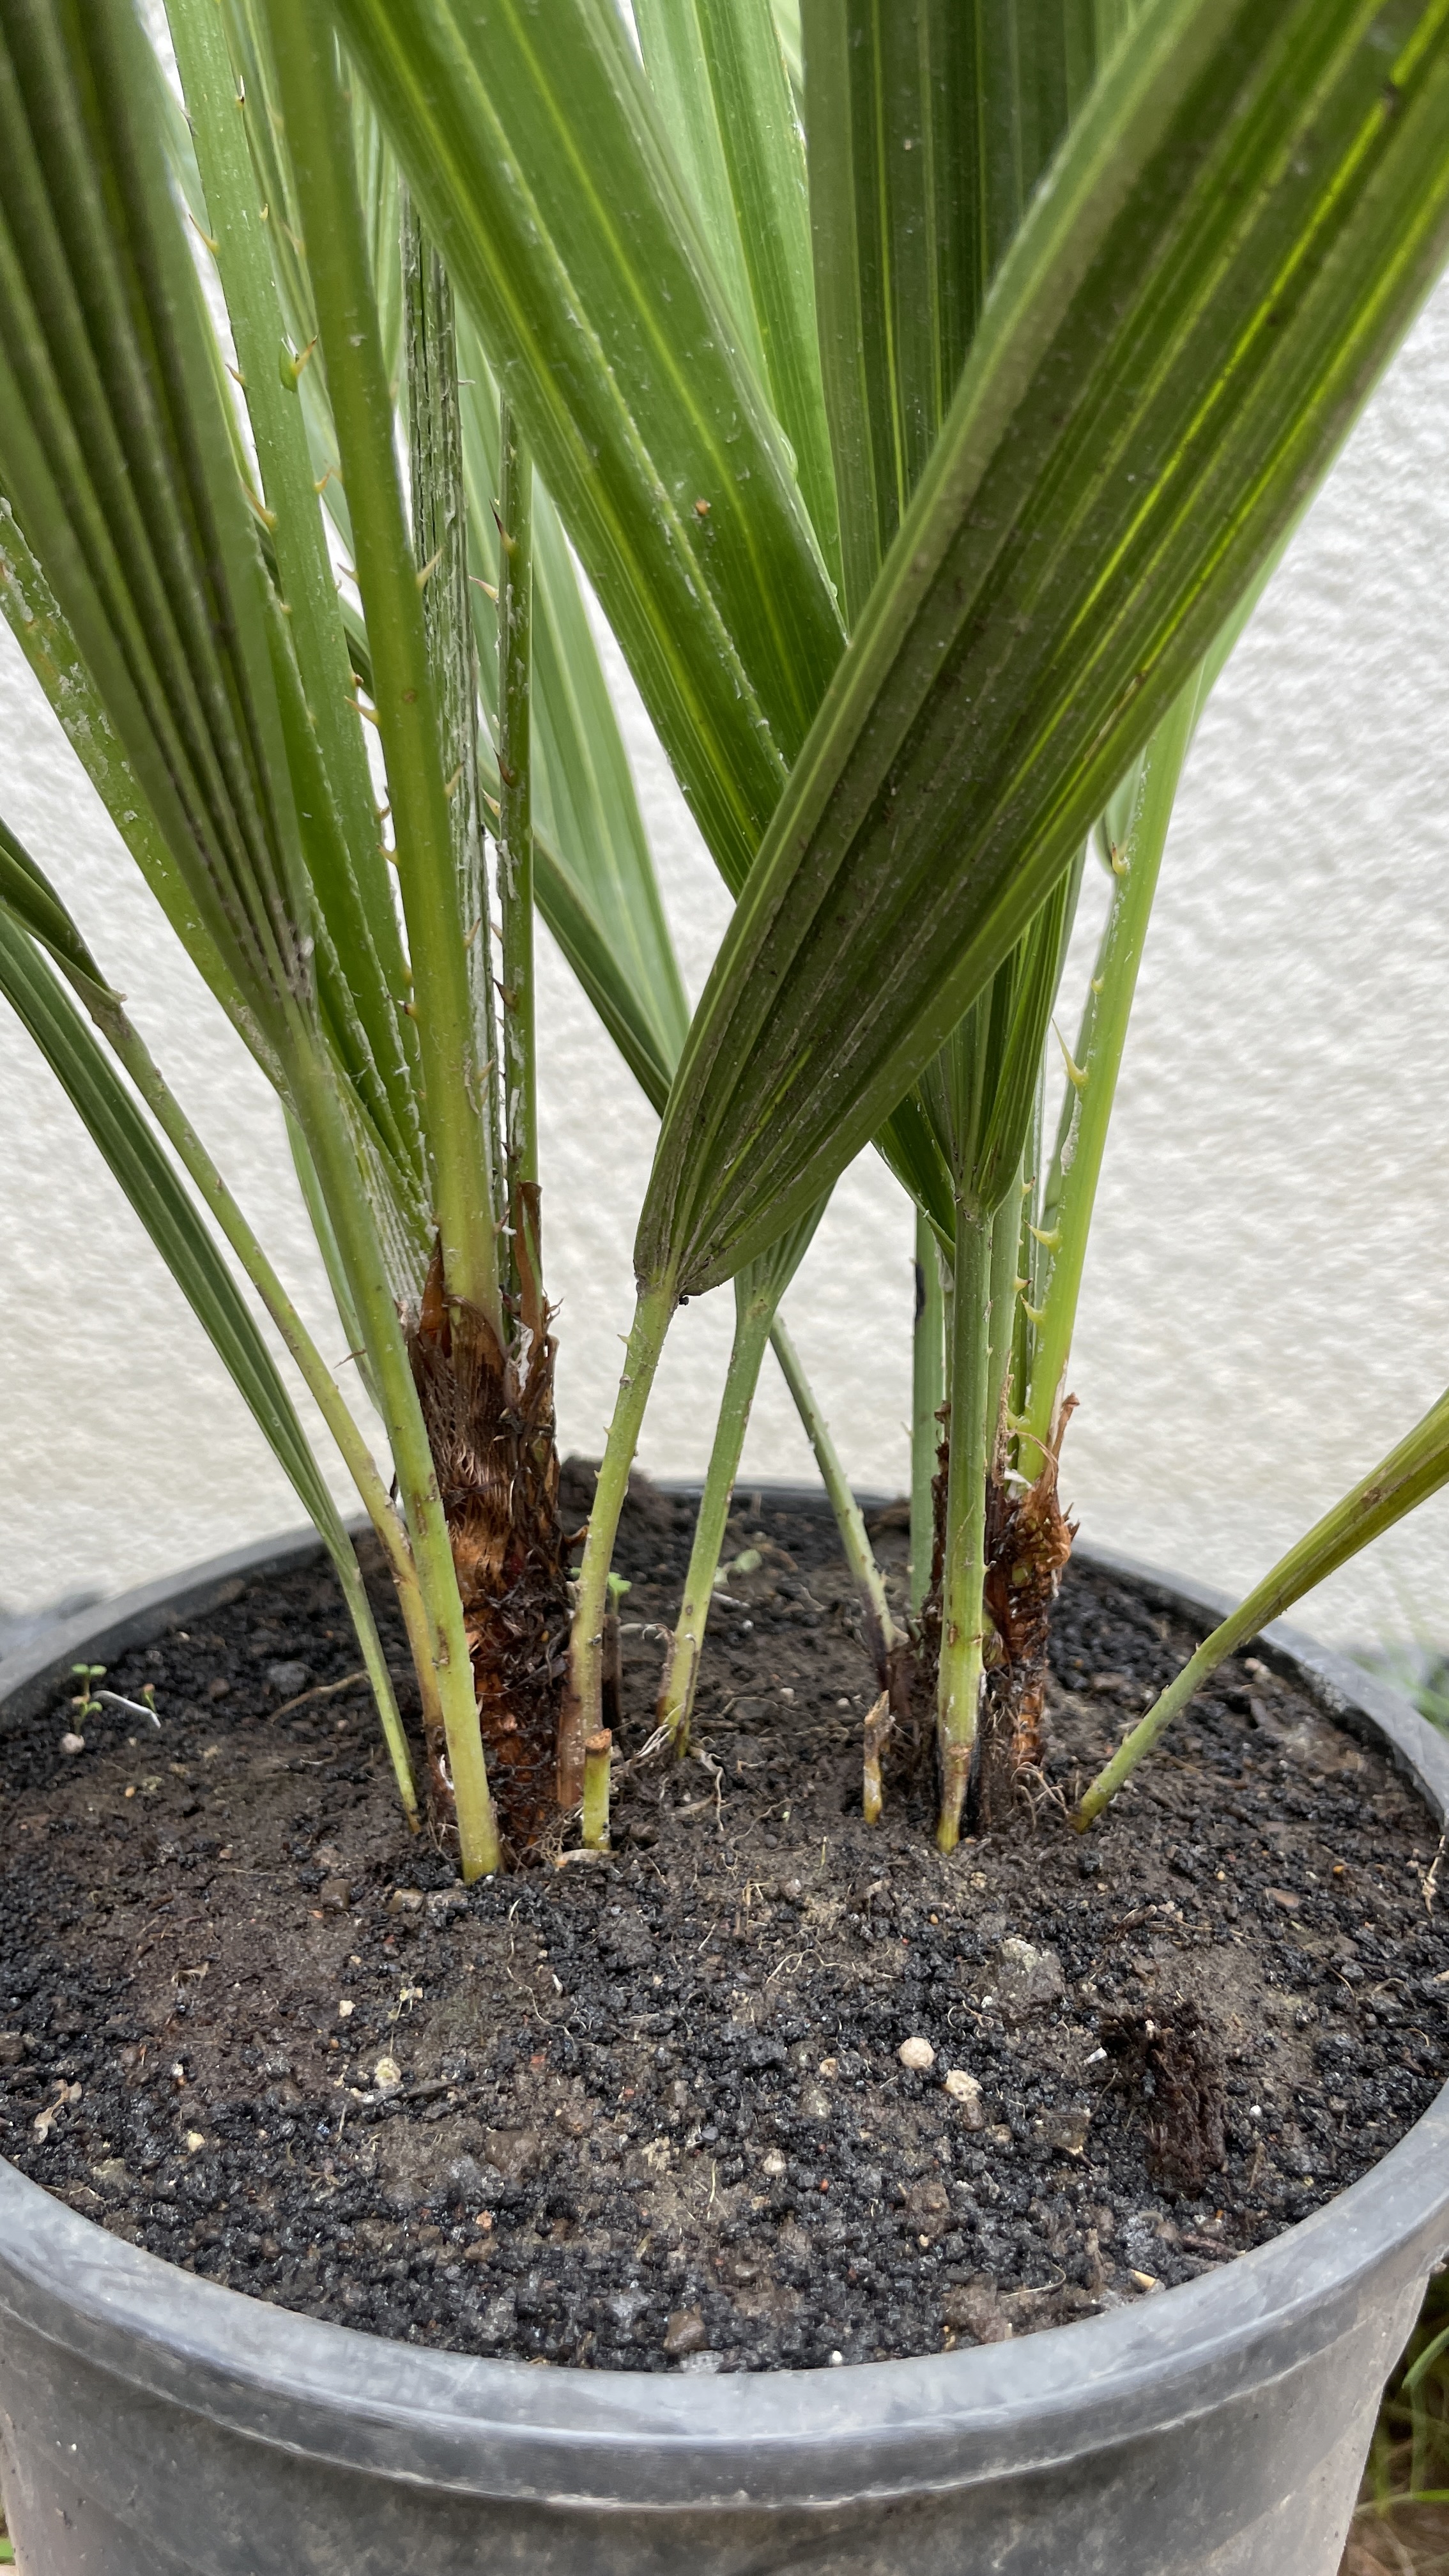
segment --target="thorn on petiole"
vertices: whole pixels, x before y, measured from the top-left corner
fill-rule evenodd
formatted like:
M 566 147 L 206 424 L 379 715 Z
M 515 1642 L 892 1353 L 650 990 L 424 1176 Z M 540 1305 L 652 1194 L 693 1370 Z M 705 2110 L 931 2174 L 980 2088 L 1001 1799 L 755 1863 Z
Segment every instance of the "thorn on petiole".
M 1058 1041 L 1068 1078 L 1078 1092 L 1085 1091 L 1089 1077 L 1087 1071 L 1077 1066 L 1063 1037 L 1059 1025 L 1053 1020 L 1053 1029 Z

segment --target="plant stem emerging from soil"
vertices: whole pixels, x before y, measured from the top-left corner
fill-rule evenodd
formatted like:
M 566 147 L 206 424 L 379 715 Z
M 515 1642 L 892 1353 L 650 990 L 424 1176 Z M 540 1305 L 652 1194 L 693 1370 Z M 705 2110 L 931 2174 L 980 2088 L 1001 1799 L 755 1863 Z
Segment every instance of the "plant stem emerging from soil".
M 611 1730 L 602 1729 L 586 1740 L 581 1825 L 581 1839 L 585 1850 L 607 1850 L 609 1846 L 610 1784 L 612 1737 Z
M 577 1806 L 583 1794 L 586 1741 L 600 1731 L 605 1630 L 609 1604 L 608 1579 L 619 1519 L 627 1495 L 629 1476 L 652 1384 L 677 1299 L 672 1278 L 640 1288 L 618 1395 L 599 1472 L 579 1574 L 570 1638 L 566 1692 L 558 1730 L 557 1782 L 560 1806 Z
M 911 1613 L 918 1615 L 930 1585 L 934 1536 L 934 1481 L 940 1437 L 940 1410 L 944 1397 L 944 1316 L 940 1257 L 934 1231 L 928 1219 L 918 1209 L 915 1222 L 915 1306 L 912 1351 L 912 1416 L 909 1561 Z
M 863 1736 L 863 1817 L 868 1826 L 878 1823 L 883 1811 L 883 1789 L 881 1769 L 881 1756 L 892 1725 L 891 1705 L 888 1693 L 882 1692 L 866 1715 Z
M 541 1264 L 538 1237 L 538 1172 L 534 942 L 534 864 L 531 783 L 532 471 L 530 455 L 509 404 L 500 405 L 498 632 L 499 895 L 502 926 L 502 1015 L 504 1134 L 514 1286 L 525 1328 L 541 1334 Z
M 983 1669 L 986 1481 L 994 1427 L 991 1409 L 991 1223 L 964 1203 L 958 1201 L 950 1383 L 951 1423 L 937 1708 L 940 1803 L 936 1840 L 943 1853 L 956 1849 L 976 1738 Z
M 710 1459 L 700 1502 L 679 1618 L 672 1636 L 657 1705 L 657 1723 L 668 1731 L 677 1754 L 686 1752 L 704 1637 L 746 1428 L 775 1313 L 775 1295 L 763 1289 L 743 1290 L 737 1281 L 735 1330 Z
M 504 1829 L 514 1849 L 526 1848 L 547 1828 L 554 1811 L 558 1689 L 556 1661 L 567 1623 L 553 1410 L 553 1340 L 519 1333 L 506 1354 L 477 1309 L 444 1300 L 435 1263 L 411 1345 L 411 1357 L 447 1517 L 484 1744 Z
M 436 1691 L 424 1693 L 425 1716 L 430 1697 L 441 1715 L 445 1744 L 429 1743 L 430 1762 L 436 1772 L 446 1752 L 445 1791 L 456 1814 L 463 1877 L 468 1881 L 499 1868 L 501 1852 L 484 1754 L 462 1600 L 438 1475 L 414 1373 L 355 1154 L 327 1073 L 303 1053 L 294 1068 L 299 1119 L 332 1214 L 339 1253 L 367 1343 L 387 1427 L 426 1620 L 426 1659 Z
M 434 1262 L 411 1343 L 411 1356 L 447 1515 L 487 1758 L 503 1831 L 515 1850 L 533 1843 L 553 1818 L 558 1652 L 566 1622 L 553 1400 L 553 1354 L 540 1267 L 534 1090 L 530 756 L 531 590 L 528 458 L 511 438 L 505 412 L 501 506 L 512 513 L 517 533 L 503 521 L 500 603 L 500 756 L 505 784 L 500 830 L 500 884 L 504 923 L 504 1037 L 507 1216 L 514 1256 L 495 1310 L 485 1311 L 451 1290 L 442 1263 Z M 430 674 L 442 726 L 459 915 L 470 915 L 470 957 L 483 945 L 487 904 L 477 763 L 477 673 L 465 547 L 466 507 L 452 294 L 446 275 L 405 207 L 403 233 L 415 543 L 420 553 Z M 473 1103 L 486 1151 L 494 1240 L 505 1216 L 497 1160 L 493 1019 L 486 986 L 474 971 L 470 988 L 481 1091 Z
M 1022 1773 L 1041 1768 L 1050 1617 L 1075 1534 L 1057 1504 L 1057 1454 L 1050 1453 L 1024 1492 L 1009 1481 L 1009 1367 L 1015 1346 L 1017 1265 L 1022 1249 L 1024 1192 L 1019 1184 L 996 1211 L 992 1223 L 992 1306 L 989 1405 L 994 1432 L 986 1492 L 985 1605 L 990 1639 L 971 1812 L 978 1825 L 1002 1826 L 1014 1806 Z M 1058 1443 L 1073 1406 L 1071 1399 L 1058 1411 L 1056 1436 Z
M 1061 1510 L 1058 1495 L 1058 1456 L 1054 1448 L 1033 1483 L 1023 1491 L 1008 1484 L 1005 1473 L 1005 1440 L 999 1438 L 987 1487 L 985 1601 L 994 1659 L 987 1671 L 974 1809 L 980 1825 L 1001 1826 L 1011 1811 L 1022 1774 L 1041 1766 L 1050 1619 L 1076 1531 Z M 1055 1436 L 1058 1445 L 1076 1401 L 1070 1398 L 1059 1410 Z

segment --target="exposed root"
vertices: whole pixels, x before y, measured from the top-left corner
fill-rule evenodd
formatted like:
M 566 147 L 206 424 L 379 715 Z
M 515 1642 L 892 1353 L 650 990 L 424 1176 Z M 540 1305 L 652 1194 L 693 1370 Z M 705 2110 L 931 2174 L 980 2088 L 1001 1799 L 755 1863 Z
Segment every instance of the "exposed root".
M 1015 1798 L 1026 1813 L 1034 1830 L 1047 1815 L 1060 1824 L 1068 1824 L 1070 1816 L 1069 1802 L 1060 1784 L 1050 1781 L 1042 1770 L 1033 1766 L 1025 1766 L 1016 1774 L 1013 1786 Z
M 472 1661 L 485 1756 L 502 1832 L 516 1850 L 537 1841 L 554 1815 L 555 1740 L 568 1617 L 553 1408 L 554 1341 L 547 1331 L 521 1333 L 513 1352 L 505 1356 L 487 1319 L 473 1307 L 443 1299 L 436 1258 L 409 1348 L 451 1541 Z M 427 1754 L 435 1804 L 444 1819 L 452 1815 L 444 1746 L 430 1739 Z
M 883 1691 L 866 1714 L 863 1736 L 863 1815 L 867 1825 L 879 1822 L 883 1806 L 883 1788 L 881 1772 L 881 1755 L 894 1727 L 889 1693 Z

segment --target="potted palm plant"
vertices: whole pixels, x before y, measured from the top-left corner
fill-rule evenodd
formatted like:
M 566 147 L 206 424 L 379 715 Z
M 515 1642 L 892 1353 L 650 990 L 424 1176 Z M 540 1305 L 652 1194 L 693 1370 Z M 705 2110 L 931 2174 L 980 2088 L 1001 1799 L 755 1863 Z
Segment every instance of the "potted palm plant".
M 166 72 L 130 0 L 0 9 L 0 605 L 127 849 L 278 1097 L 355 1370 L 389 1455 L 373 1458 L 355 1412 L 38 855 L 0 828 L 0 976 L 244 1394 L 311 1517 L 354 1622 L 398 1800 L 378 1972 L 389 2030 L 429 2000 L 397 1952 L 410 1924 L 480 1928 L 450 2055 L 407 2082 L 401 2036 L 312 2105 L 277 2026 L 228 2006 L 253 2082 L 204 2113 L 186 2048 L 179 1966 L 161 2034 L 114 2030 L 133 2096 L 152 2090 L 125 2155 L 85 2127 L 85 2088 L 31 2033 L 0 2034 L 0 2067 L 54 2064 L 56 2094 L 10 2144 L 66 2196 L 2 2169 L 0 2401 L 7 2504 L 25 2564 L 1328 2568 L 1384 2372 L 1448 2226 L 1430 2042 L 1352 2186 L 1261 2211 L 1256 2252 L 1199 2234 L 1167 2296 L 1145 2259 L 1114 2289 L 1073 2177 L 1092 2117 L 1041 2090 L 1084 2030 L 1188 2210 L 1186 2233 L 1221 2222 L 1223 2073 L 1185 1988 L 1157 2020 L 1084 1974 L 1067 2004 L 1065 1921 L 1081 1843 L 1192 1694 L 1305 1590 L 1449 1475 L 1442 1405 L 1211 1632 L 1095 1773 L 1046 1762 L 1047 1649 L 1072 1533 L 1059 1498 L 1073 1315 L 1134 986 L 1174 793 L 1205 695 L 1298 515 L 1441 263 L 1449 239 L 1449 15 L 1434 0 L 1073 0 L 1001 24 L 909 0 L 169 0 Z M 763 1526 L 721 1569 L 755 1384 L 772 1344 L 818 1456 L 872 1683 L 850 1720 L 859 1833 L 896 1832 L 879 1879 L 736 1872 L 732 1937 L 749 1954 L 753 1902 L 797 1919 L 826 1977 L 865 1971 L 822 1942 L 963 1940 L 967 1915 L 993 1924 L 990 1977 L 941 2010 L 1038 2090 L 988 2129 L 989 2086 L 888 2010 L 811 2070 L 811 2020 L 679 1999 L 636 1895 L 610 1895 L 618 1783 L 665 1778 L 691 1746 L 711 1611 L 757 1574 L 797 1565 Z M 572 1577 L 554 1415 L 538 1117 L 534 924 L 547 924 L 660 1117 L 618 1401 Z M 874 1141 L 918 1208 L 910 1586 L 886 1580 L 779 1308 L 836 1179 Z M 615 1558 L 630 1472 L 665 1335 L 679 1306 L 733 1285 L 735 1337 L 651 1729 L 625 1772 Z M 801 2139 L 860 2095 L 842 2240 L 870 2304 L 890 2127 L 937 2163 L 901 2194 L 906 2321 L 876 2343 L 714 2343 L 703 2302 L 680 2296 L 659 2344 L 648 2262 L 731 2261 L 739 2317 L 810 2291 Z M 735 908 L 702 998 L 689 1013 L 584 604 L 584 577 L 625 656 Z M 578 2038 L 531 2005 L 546 2044 L 521 2060 L 477 2006 L 532 1923 L 543 1863 L 580 1927 L 538 1973 L 581 1996 Z M 589 2326 L 567 2346 L 525 2323 L 595 2261 L 576 2190 L 518 2223 L 548 2115 L 580 2164 L 623 2160 Z M 1401 1707 L 1280 1638 L 1275 1659 L 1446 1807 L 1444 1757 Z M 157 2262 L 138 2237 L 204 2205 L 188 2268 L 259 2261 L 307 2200 L 338 2249 L 316 2277 L 262 2275 L 277 2305 Z M 1011 2309 L 959 2250 L 999 2203 L 1045 2230 L 1056 2273 Z M 319 1408 L 358 1491 L 371 1589 L 223 1242 Z M 1109 898 L 1052 1125 L 1053 1017 L 1084 867 L 1107 869 Z M 622 2015 L 674 2108 L 639 2147 L 619 2081 L 614 2144 L 590 2079 Z M 353 1889 L 315 1820 L 299 1845 L 331 1974 L 365 1969 Z M 515 2088 L 447 2170 L 421 2151 L 472 2085 Z M 1374 1772 L 1378 1826 L 1412 1860 L 1424 1816 Z M 90 1635 L 60 1773 L 86 1755 L 101 1649 Z M 108 1833 L 227 1746 L 123 1785 Z M 150 1869 L 233 1860 L 222 1836 L 141 1845 Z M 1252 1722 L 1334 1772 L 1299 1704 Z M 691 1864 L 655 1871 L 685 1935 Z M 750 2171 L 757 2096 L 785 2141 Z M 1138 1592 L 1202 1626 L 1192 1587 Z M 345 2198 L 386 2179 L 397 2226 Z M 41 1973 L 6 1933 L 18 2004 Z M 713 2054 L 742 2070 L 708 2113 Z

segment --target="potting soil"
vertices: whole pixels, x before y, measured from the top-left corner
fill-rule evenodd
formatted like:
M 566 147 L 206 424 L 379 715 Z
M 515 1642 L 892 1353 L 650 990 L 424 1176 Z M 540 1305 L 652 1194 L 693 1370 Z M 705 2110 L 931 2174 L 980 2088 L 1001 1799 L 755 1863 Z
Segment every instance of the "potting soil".
M 1002 2339 L 1158 2294 L 1303 2219 L 1372 2167 L 1428 2105 L 1445 2072 L 1449 1969 L 1437 1826 L 1392 1767 L 1249 1654 L 1227 1665 L 1085 1843 L 1066 1813 L 1102 1757 L 1195 1641 L 1120 1582 L 1074 1566 L 1055 1615 L 1047 1758 L 1009 1829 L 934 1851 L 930 1752 L 896 1734 L 881 1824 L 861 1820 L 861 1728 L 878 1691 L 831 1520 L 764 1495 L 737 1494 L 688 1758 L 643 1752 L 690 1544 L 693 1505 L 636 1482 L 620 1538 L 624 1671 L 611 1856 L 565 1860 L 552 1849 L 465 1891 L 446 1848 L 405 1830 L 337 1588 L 316 1567 L 247 1584 L 190 1628 L 122 1657 L 101 1685 L 159 1714 L 58 1700 L 0 1744 L 0 2148 L 18 2167 L 100 2224 L 217 2283 L 377 2334 L 508 2359 L 636 2371 L 829 2367 Z M 897 1600 L 904 1591 L 903 1513 L 876 1529 Z M 406 1697 L 403 1633 L 378 1581 L 382 1633 Z M 590 1479 L 572 1470 L 565 1505 L 581 1521 Z

